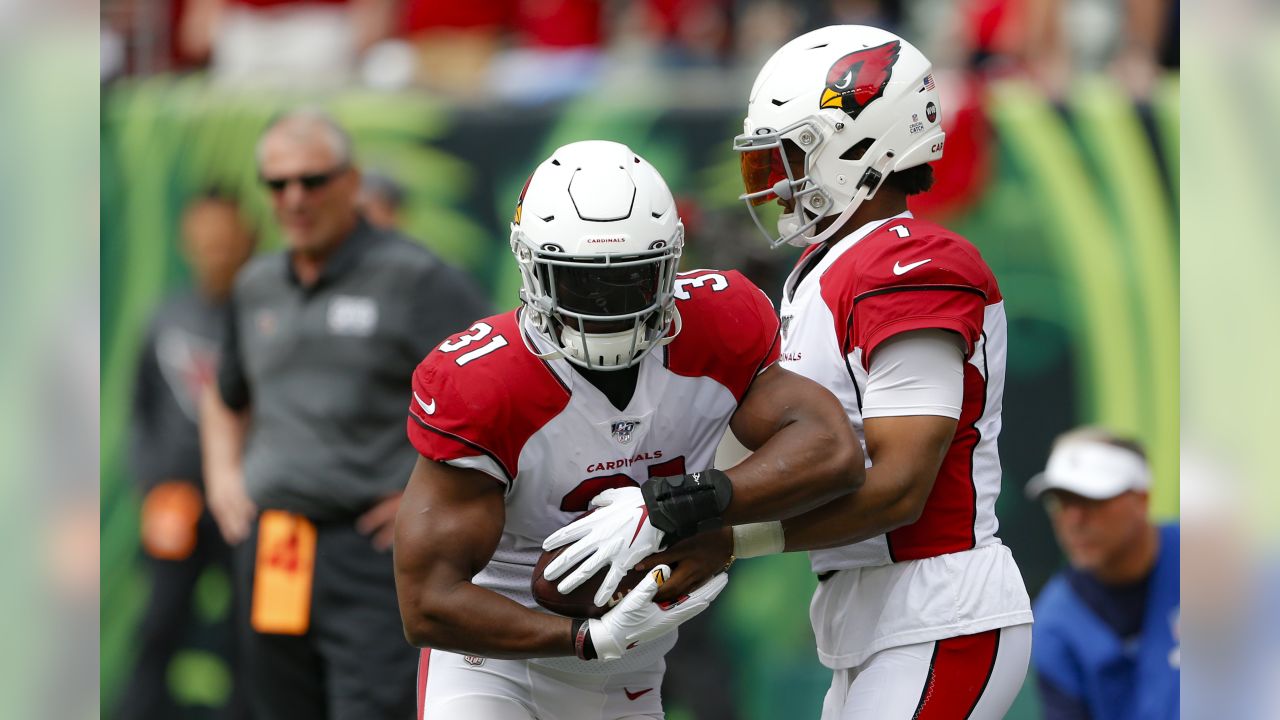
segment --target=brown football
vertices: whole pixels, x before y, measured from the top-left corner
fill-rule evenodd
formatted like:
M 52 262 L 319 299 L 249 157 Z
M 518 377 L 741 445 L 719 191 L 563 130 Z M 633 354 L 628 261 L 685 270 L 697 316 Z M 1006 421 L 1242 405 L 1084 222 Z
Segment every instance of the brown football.
M 565 545 L 550 551 L 543 552 L 535 567 L 531 588 L 534 599 L 543 608 L 560 615 L 579 618 L 598 618 L 602 616 L 628 592 L 637 585 L 644 576 L 643 572 L 632 570 L 622 580 L 612 599 L 603 607 L 595 606 L 593 599 L 608 571 L 607 566 L 569 593 L 564 595 L 558 591 L 556 586 L 571 570 L 567 572 L 554 582 L 546 580 L 543 576 L 544 568 L 555 558 L 565 551 L 569 545 Z

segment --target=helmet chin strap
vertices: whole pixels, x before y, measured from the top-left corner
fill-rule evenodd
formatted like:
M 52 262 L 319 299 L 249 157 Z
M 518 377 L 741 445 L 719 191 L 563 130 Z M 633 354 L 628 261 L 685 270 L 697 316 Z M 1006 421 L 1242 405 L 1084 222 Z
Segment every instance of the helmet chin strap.
M 867 189 L 864 185 L 856 193 L 848 205 L 830 226 L 815 236 L 809 236 L 804 233 L 804 226 L 814 221 L 802 222 L 799 210 L 779 215 L 778 226 L 781 237 L 789 237 L 788 244 L 799 247 L 805 247 L 823 242 L 833 236 L 848 220 L 865 199 L 868 194 Z
M 806 223 L 801 223 L 799 202 L 796 211 L 779 216 L 778 226 L 783 238 L 794 235 L 788 242 L 793 245 L 804 247 L 826 241 L 842 228 L 862 203 L 873 195 L 880 186 L 886 168 L 893 159 L 892 153 L 886 153 L 876 165 L 867 169 L 853 197 L 845 208 L 827 228 L 815 236 L 804 234 L 803 228 Z M 873 177 L 875 181 L 867 182 L 868 176 Z
M 625 359 L 626 355 L 632 352 L 631 330 L 608 334 L 587 334 L 585 343 L 583 334 L 568 326 L 562 326 L 559 338 L 561 347 L 547 351 L 539 350 L 530 339 L 534 333 L 544 336 L 551 332 L 546 316 L 535 312 L 526 304 L 527 313 L 522 320 L 521 339 L 527 350 L 534 356 L 544 360 L 565 359 L 581 366 L 599 369 L 621 369 L 636 364 Z M 672 343 L 682 330 L 682 318 L 678 308 L 672 306 L 670 321 L 667 326 L 670 331 L 652 346 L 661 347 Z M 593 354 L 597 356 L 600 362 L 592 362 L 587 358 L 585 349 L 588 343 Z M 616 362 L 612 364 L 603 361 L 611 355 Z
M 560 339 L 564 349 L 559 356 L 583 366 L 606 370 L 621 369 L 635 365 L 650 348 L 668 345 L 676 339 L 682 330 L 682 318 L 678 308 L 672 307 L 670 322 L 666 324 L 668 333 L 639 355 L 635 354 L 640 345 L 637 333 L 643 332 L 642 326 L 614 333 L 583 333 L 566 325 L 561 328 Z M 586 356 L 589 350 L 591 357 Z
M 566 357 L 603 369 L 621 368 L 630 365 L 638 345 L 637 335 L 637 327 L 613 333 L 582 333 L 566 325 L 562 327 L 560 337 Z

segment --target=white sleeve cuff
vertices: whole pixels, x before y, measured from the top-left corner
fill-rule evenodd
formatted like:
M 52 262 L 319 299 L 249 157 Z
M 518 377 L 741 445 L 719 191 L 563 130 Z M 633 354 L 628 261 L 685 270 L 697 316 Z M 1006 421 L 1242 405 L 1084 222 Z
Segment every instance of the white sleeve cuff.
M 888 339 L 875 349 L 871 359 L 866 387 L 863 397 L 862 414 L 864 418 L 921 415 L 932 415 L 959 419 L 963 402 L 964 382 L 964 348 L 962 339 L 953 332 L 939 329 L 927 329 L 906 332 Z
M 505 473 L 493 459 L 484 455 L 455 458 L 444 462 L 449 465 L 460 468 L 478 470 L 490 475 L 500 482 L 503 486 L 509 489 L 510 483 Z

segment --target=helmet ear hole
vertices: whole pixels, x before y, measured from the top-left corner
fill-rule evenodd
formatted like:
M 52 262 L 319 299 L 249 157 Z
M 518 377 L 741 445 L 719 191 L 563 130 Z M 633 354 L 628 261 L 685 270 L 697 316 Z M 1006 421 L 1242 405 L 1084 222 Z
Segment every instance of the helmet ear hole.
M 856 161 L 861 159 L 874 143 L 874 139 L 870 138 L 865 138 L 852 146 L 840 156 L 840 160 L 852 161 Z

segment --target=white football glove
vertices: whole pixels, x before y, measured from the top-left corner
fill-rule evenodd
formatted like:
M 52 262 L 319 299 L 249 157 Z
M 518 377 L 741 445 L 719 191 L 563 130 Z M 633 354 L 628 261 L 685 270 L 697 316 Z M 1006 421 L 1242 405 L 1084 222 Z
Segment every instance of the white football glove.
M 590 501 L 596 511 L 550 534 L 543 543 L 544 551 L 574 542 L 544 569 L 544 577 L 552 582 L 581 561 L 580 565 L 556 586 L 560 593 L 568 594 L 608 564 L 609 570 L 593 600 L 596 606 L 603 607 L 613 596 L 620 582 L 637 563 L 660 549 L 664 533 L 648 522 L 648 511 L 639 487 L 628 487 L 603 491 Z
M 670 567 L 660 564 L 648 572 L 643 580 L 614 607 L 601 618 L 589 620 L 589 637 L 599 660 L 615 660 L 637 645 L 663 636 L 706 609 L 728 583 L 728 573 L 717 574 L 696 590 L 672 603 L 654 603 L 653 598 L 662 582 L 671 575 Z

